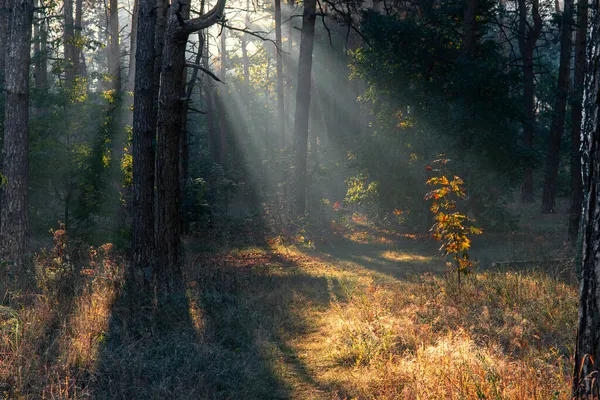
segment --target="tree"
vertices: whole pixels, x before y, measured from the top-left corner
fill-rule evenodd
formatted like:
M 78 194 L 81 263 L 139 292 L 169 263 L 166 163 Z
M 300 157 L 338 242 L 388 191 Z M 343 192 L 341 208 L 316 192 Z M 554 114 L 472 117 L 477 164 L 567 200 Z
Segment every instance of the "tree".
M 7 49 L 6 51 L 9 42 L 10 28 L 10 10 L 11 0 L 0 0 L 0 87 L 4 86 L 5 64 Z
M 295 164 L 293 184 L 294 202 L 294 213 L 297 217 L 305 212 L 306 202 L 307 174 L 306 175 L 307 159 L 308 134 L 312 62 L 312 56 L 314 40 L 314 35 L 316 15 L 316 0 L 307 0 L 304 4 L 303 19 L 298 67 L 298 76 L 294 130 L 294 140 Z
M 73 7 L 73 0 L 65 0 L 63 5 L 64 21 L 63 33 L 64 43 L 64 56 L 66 65 L 65 68 L 65 77 L 67 88 L 74 84 L 75 74 L 76 69 L 75 64 L 77 59 L 74 32 Z
M 181 236 L 179 161 L 180 136 L 182 113 L 182 92 L 185 84 L 184 73 L 186 62 L 185 53 L 188 36 L 192 33 L 206 28 L 216 23 L 222 18 L 226 0 L 219 0 L 212 10 L 196 18 L 188 18 L 190 4 L 178 1 L 169 8 L 167 13 L 160 81 L 159 105 L 157 119 L 157 195 L 157 263 L 155 274 L 159 292 L 165 293 L 177 291 L 181 288 L 182 280 L 180 265 L 180 234 Z
M 534 52 L 536 44 L 541 32 L 542 24 L 542 20 L 540 15 L 539 0 L 531 0 L 531 10 L 533 23 L 530 23 L 528 16 L 528 8 L 525 0 L 517 0 L 519 17 L 518 32 L 518 43 L 522 58 L 524 107 L 523 132 L 523 138 L 524 146 L 527 151 L 532 152 L 536 118 L 535 109 L 534 60 Z M 522 201 L 529 202 L 533 201 L 534 193 L 533 186 L 533 169 L 531 165 L 525 166 L 521 196 Z
M 109 88 L 115 90 L 115 94 L 121 92 L 121 69 L 120 56 L 119 33 L 118 4 L 118 0 L 110 0 L 109 7 L 108 32 L 108 43 L 107 47 L 108 53 L 108 73 L 110 76 L 111 81 Z
M 139 13 L 142 17 L 138 20 L 136 45 L 133 126 L 133 144 L 132 148 L 133 166 L 132 208 L 133 212 L 132 233 L 132 261 L 130 279 L 137 294 L 144 291 L 150 287 L 149 279 L 153 264 L 154 238 L 154 201 L 155 159 L 153 144 L 156 132 L 156 116 L 154 104 L 154 100 L 158 95 L 158 83 L 154 72 L 155 54 L 155 39 L 156 19 L 155 0 L 139 0 Z
M 218 162 L 225 168 L 227 167 L 228 154 L 228 142 L 227 119 L 226 107 L 225 103 L 226 89 L 221 87 L 217 95 L 219 116 L 219 141 L 220 143 L 219 158 Z M 221 28 L 220 37 L 220 71 L 221 79 L 224 79 L 227 71 L 227 51 L 225 30 Z
M 277 73 L 277 114 L 278 130 L 277 134 L 279 139 L 279 147 L 282 148 L 284 144 L 285 132 L 284 88 L 283 77 L 282 37 L 281 24 L 281 0 L 275 0 L 275 16 L 277 63 L 276 67 Z
M 6 97 L 3 156 L 4 164 L 2 169 L 6 182 L 2 189 L 2 207 L 0 213 L 0 248 L 3 260 L 14 262 L 18 270 L 24 271 L 26 267 L 26 259 L 29 221 L 28 216 L 28 146 L 30 46 L 33 15 L 33 0 L 12 0 L 12 7 L 11 28 L 7 56 L 11 62 L 6 63 Z
M 546 159 L 546 168 L 541 209 L 542 213 L 554 213 L 557 187 L 560 148 L 560 144 L 564 129 L 566 113 L 566 107 L 570 86 L 570 66 L 572 42 L 572 18 L 573 0 L 565 0 L 563 13 L 560 44 L 560 61 L 557 93 L 552 117 L 552 121 Z
M 464 53 L 468 56 L 473 57 L 475 44 L 477 37 L 477 32 L 476 17 L 479 0 L 465 0 L 465 6 L 463 24 L 463 44 L 462 48 Z
M 583 182 L 585 197 L 582 218 L 582 248 L 579 278 L 580 283 L 579 296 L 579 313 L 574 360 L 573 387 L 573 397 L 578 398 L 598 398 L 600 394 L 600 385 L 598 380 L 600 353 L 600 298 L 597 291 L 600 286 L 600 265 L 598 261 L 598 248 L 600 244 L 600 201 L 598 195 L 600 179 L 600 109 L 598 80 L 600 79 L 600 16 L 598 8 L 598 1 L 593 1 L 591 20 L 593 25 L 590 30 L 588 60 L 585 82 L 584 101 L 585 117 L 582 136 L 583 141 L 582 166 L 584 174 Z
M 577 242 L 583 197 L 583 192 L 581 174 L 581 159 L 579 154 L 582 116 L 582 105 L 583 87 L 585 78 L 586 56 L 586 42 L 588 19 L 588 0 L 579 0 L 578 4 L 576 38 L 575 37 L 574 86 L 573 93 L 574 100 L 571 106 L 571 116 L 572 120 L 571 135 L 571 198 L 569 224 L 568 234 L 569 242 L 573 244 Z

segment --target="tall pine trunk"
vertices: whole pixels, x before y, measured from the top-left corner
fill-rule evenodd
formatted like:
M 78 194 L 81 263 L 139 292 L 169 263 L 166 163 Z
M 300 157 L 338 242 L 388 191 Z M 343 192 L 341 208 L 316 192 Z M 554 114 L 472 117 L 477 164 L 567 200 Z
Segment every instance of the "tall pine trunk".
M 180 134 L 182 123 L 182 93 L 185 86 L 184 71 L 186 64 L 185 54 L 187 41 L 189 34 L 208 27 L 221 19 L 226 0 L 219 0 L 213 9 L 202 16 L 192 19 L 185 19 L 189 12 L 189 3 L 178 2 L 170 7 L 167 14 L 162 61 L 159 101 L 157 120 L 157 135 L 158 139 L 157 152 L 157 230 L 156 241 L 157 261 L 155 276 L 159 296 L 181 291 L 183 280 L 181 268 L 181 233 L 179 164 Z
M 283 148 L 284 144 L 285 132 L 284 86 L 283 75 L 282 39 L 281 22 L 281 0 L 275 0 L 275 19 L 277 56 L 276 60 L 277 84 L 277 122 L 278 130 L 277 135 L 279 148 Z
M 539 6 L 539 0 L 532 0 L 532 15 L 533 25 L 529 21 L 526 0 L 517 0 L 518 4 L 519 20 L 518 41 L 522 59 L 524 95 L 523 146 L 532 158 L 536 119 L 535 108 L 534 61 L 534 52 L 536 44 L 541 32 L 542 22 Z M 534 197 L 533 167 L 529 165 L 525 167 L 521 195 L 522 202 L 532 202 Z M 530 160 L 530 164 L 534 161 Z
M 10 28 L 10 21 L 11 0 L 0 0 L 0 88 L 4 88 L 5 68 L 5 63 L 7 51 L 7 47 L 9 42 Z M 2 95 L 3 90 L 0 90 L 0 95 Z
M 574 100 L 571 106 L 572 125 L 571 130 L 571 198 L 568 235 L 570 244 L 576 244 L 578 236 L 583 198 L 583 192 L 581 172 L 580 140 L 581 132 L 583 87 L 585 78 L 586 56 L 586 42 L 588 19 L 588 0 L 578 0 L 577 25 L 575 45 Z
M 33 15 L 33 0 L 14 0 L 12 4 L 11 30 L 8 45 L 7 59 L 11 61 L 6 63 L 6 97 L 3 156 L 4 163 L 2 171 L 6 181 L 2 188 L 2 207 L 0 213 L 0 249 L 3 260 L 13 262 L 18 272 L 23 274 L 27 265 L 28 219 L 28 142 L 30 46 Z
M 303 21 L 298 66 L 298 76 L 294 133 L 295 166 L 292 192 L 294 193 L 294 215 L 297 216 L 304 214 L 306 207 L 307 171 L 307 155 L 311 83 L 312 61 L 312 56 L 314 41 L 314 35 L 316 15 L 316 0 L 306 0 L 304 4 Z
M 133 141 L 132 145 L 133 167 L 132 207 L 133 212 L 132 231 L 132 266 L 130 270 L 130 280 L 134 286 L 134 293 L 140 294 L 146 292 L 150 287 L 151 272 L 154 265 L 154 203 L 155 157 L 153 143 L 156 132 L 156 110 L 154 106 L 154 99 L 158 96 L 159 84 L 154 73 L 155 53 L 155 33 L 156 17 L 155 0 L 139 0 L 139 22 L 137 29 L 135 64 L 134 102 L 133 121 Z
M 67 88 L 71 88 L 74 84 L 76 73 L 77 51 L 75 44 L 74 22 L 73 15 L 73 0 L 64 0 L 63 10 L 64 16 L 64 32 L 63 36 L 64 40 L 65 75 L 66 84 Z
M 561 33 L 561 43 L 559 72 L 557 94 L 554 107 L 546 160 L 546 166 L 541 209 L 542 213 L 554 213 L 556 206 L 556 197 L 560 150 L 560 144 L 564 129 L 566 113 L 567 98 L 569 93 L 570 85 L 570 66 L 572 42 L 572 22 L 573 0 L 565 0 Z
M 225 106 L 226 88 L 221 87 L 217 95 L 219 110 L 219 136 L 220 148 L 219 153 L 221 166 L 226 169 L 228 165 L 228 139 L 226 107 Z M 221 79 L 225 81 L 227 68 L 227 51 L 225 29 L 222 29 L 220 39 L 220 63 L 221 61 L 220 71 Z
M 111 77 L 111 83 L 108 88 L 115 90 L 118 94 L 121 90 L 121 69 L 120 56 L 119 33 L 118 4 L 118 0 L 110 0 L 109 6 L 108 43 L 108 72 Z
M 600 395 L 599 375 L 600 369 L 600 263 L 598 263 L 600 242 L 600 191 L 598 185 L 600 181 L 600 85 L 600 16 L 598 8 L 598 1 L 594 1 L 592 8 L 592 26 L 589 38 L 587 71 L 585 81 L 583 135 L 582 157 L 584 176 L 583 180 L 585 197 L 582 228 L 582 256 L 581 260 L 578 322 L 573 375 L 573 398 L 597 399 Z

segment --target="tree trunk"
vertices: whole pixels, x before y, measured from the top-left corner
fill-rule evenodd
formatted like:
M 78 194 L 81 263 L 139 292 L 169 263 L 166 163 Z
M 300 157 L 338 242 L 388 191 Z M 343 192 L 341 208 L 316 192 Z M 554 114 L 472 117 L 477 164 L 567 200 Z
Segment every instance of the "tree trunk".
M 277 131 L 278 143 L 278 148 L 284 148 L 285 128 L 284 90 L 283 73 L 282 41 L 281 20 L 281 0 L 275 0 L 275 19 L 277 55 L 276 63 L 277 81 L 277 104 L 278 108 L 277 115 L 278 133 Z
M 531 155 L 533 152 L 533 143 L 535 128 L 535 123 L 536 117 L 535 108 L 534 65 L 534 54 L 535 46 L 541 32 L 542 20 L 539 11 L 539 0 L 532 0 L 532 12 L 533 26 L 528 22 L 526 0 L 518 0 L 519 22 L 519 28 L 518 37 L 519 47 L 522 57 L 522 62 L 524 85 L 524 101 L 525 117 L 523 124 L 524 147 Z M 524 171 L 524 175 L 521 196 L 522 201 L 531 203 L 534 199 L 533 170 L 532 166 L 527 166 Z
M 108 72 L 111 77 L 111 81 L 109 88 L 114 90 L 118 94 L 121 90 L 121 68 L 120 57 L 119 34 L 118 5 L 118 0 L 110 0 L 109 13 L 109 23 L 108 30 L 109 34 L 108 41 Z
M 208 79 L 204 79 L 203 83 L 203 87 L 206 105 L 207 119 L 208 133 L 209 149 L 213 162 L 221 164 L 220 153 L 219 135 L 215 125 L 215 118 L 213 86 L 212 82 Z M 202 59 L 203 65 L 206 70 L 210 70 L 210 64 L 208 54 L 208 46 L 204 46 Z
M 158 143 L 157 150 L 157 192 L 158 196 L 157 213 L 157 264 L 155 272 L 158 293 L 162 295 L 178 291 L 183 288 L 183 280 L 180 263 L 181 231 L 179 169 L 179 148 L 182 113 L 182 94 L 184 86 L 185 53 L 187 40 L 190 33 L 206 28 L 221 19 L 226 0 L 219 0 L 213 9 L 200 17 L 186 20 L 184 16 L 189 15 L 189 3 L 178 2 L 170 7 L 167 14 L 167 23 L 165 31 L 161 73 L 161 84 L 158 103 L 157 130 Z
M 3 160 L 4 160 L 3 171 L 6 181 L 2 188 L 2 207 L 0 213 L 0 248 L 3 260 L 13 262 L 20 273 L 25 274 L 27 256 L 28 226 L 28 130 L 30 46 L 33 15 L 33 0 L 14 0 L 12 4 L 12 22 L 7 57 L 12 62 L 6 63 L 6 99 L 4 133 Z
M 580 281 L 578 324 L 574 360 L 573 387 L 573 398 L 597 399 L 600 395 L 599 375 L 600 345 L 600 266 L 599 257 L 600 237 L 600 191 L 598 186 L 600 182 L 600 113 L 599 105 L 600 57 L 600 16 L 598 8 L 598 1 L 593 1 L 592 6 L 592 24 L 588 49 L 588 59 L 584 98 L 585 117 L 582 137 L 583 141 L 582 156 L 584 176 L 583 180 L 585 197 L 582 228 L 582 257 L 580 265 L 581 270 L 579 275 Z
M 81 41 L 83 26 L 82 22 L 83 12 L 83 0 L 76 0 L 75 7 L 74 35 L 75 42 L 73 51 L 74 59 L 73 59 L 75 75 L 80 76 L 82 75 L 81 61 L 83 52 L 81 45 Z
M 4 88 L 5 68 L 5 63 L 10 32 L 10 23 L 11 19 L 10 15 L 11 5 L 11 0 L 0 0 L 0 88 Z M 2 94 L 3 90 L 0 90 L 0 95 Z
M 158 95 L 159 85 L 155 78 L 154 68 L 155 56 L 155 29 L 156 19 L 155 0 L 139 0 L 139 12 L 141 16 L 137 30 L 137 41 L 135 60 L 134 106 L 133 117 L 133 140 L 132 147 L 133 169 L 132 206 L 133 213 L 132 230 L 132 265 L 129 277 L 134 286 L 133 292 L 140 294 L 146 292 L 150 287 L 150 279 L 153 266 L 154 236 L 154 199 L 155 157 L 153 145 L 156 132 L 156 111 L 154 105 L 154 100 Z
M 65 79 L 67 88 L 71 88 L 74 84 L 76 72 L 75 63 L 76 65 L 77 53 L 75 43 L 73 12 L 73 0 L 64 0 L 63 10 L 64 16 L 64 47 L 65 69 Z
M 564 131 L 566 112 L 567 99 L 570 87 L 570 67 L 572 40 L 572 20 L 573 0 L 564 0 L 563 20 L 561 34 L 561 43 L 559 72 L 557 93 L 552 120 L 546 160 L 546 169 L 543 192 L 541 213 L 554 213 L 556 205 L 556 197 L 561 139 Z
M 34 24 L 34 49 L 33 53 L 34 61 L 34 76 L 35 88 L 40 92 L 44 92 L 47 88 L 47 34 L 46 23 L 43 19 L 39 22 Z M 38 7 L 37 1 L 34 7 Z M 41 12 L 38 15 L 43 16 Z
M 465 7 L 463 25 L 463 45 L 462 49 L 464 54 L 470 57 L 474 57 L 474 47 L 476 42 L 477 32 L 476 20 L 476 16 L 478 5 L 479 0 L 466 0 Z
M 129 69 L 127 82 L 128 84 L 127 91 L 134 91 L 135 79 L 136 62 L 137 42 L 137 36 L 138 32 L 137 27 L 139 23 L 139 0 L 134 0 L 134 4 L 132 14 L 132 21 L 130 39 Z M 156 14 L 153 15 L 154 20 L 153 24 L 155 27 L 156 19 Z
M 242 49 L 241 47 L 242 52 L 243 68 L 244 86 L 244 90 L 247 98 L 250 90 L 249 71 L 249 64 L 250 64 L 248 55 L 247 50 L 247 40 L 248 36 L 245 32 L 242 36 Z M 247 29 L 250 29 L 250 22 L 249 17 L 250 9 L 249 0 L 246 0 L 246 9 L 245 24 Z
M 217 96 L 219 108 L 219 136 L 220 148 L 219 152 L 221 164 L 226 170 L 228 161 L 228 143 L 227 120 L 225 102 L 226 88 L 221 87 Z M 225 81 L 227 57 L 226 42 L 225 30 L 221 29 L 220 46 L 220 58 L 221 62 L 220 71 L 221 79 Z
M 575 244 L 577 241 L 581 216 L 581 212 L 583 200 L 583 193 L 581 173 L 580 138 L 581 134 L 583 88 L 585 78 L 586 56 L 586 42 L 588 19 L 588 7 L 587 0 L 579 0 L 578 4 L 577 19 L 577 25 L 575 45 L 574 100 L 571 106 L 572 123 L 571 132 L 571 199 L 568 235 L 570 244 Z
M 293 186 L 294 200 L 294 215 L 297 216 L 304 214 L 306 207 L 306 199 L 307 177 L 306 173 L 307 161 L 307 155 L 309 114 L 311 81 L 312 59 L 316 13 L 316 0 L 306 0 L 304 4 L 303 20 L 301 38 L 298 66 L 298 77 L 294 131 L 295 153 L 294 188 Z

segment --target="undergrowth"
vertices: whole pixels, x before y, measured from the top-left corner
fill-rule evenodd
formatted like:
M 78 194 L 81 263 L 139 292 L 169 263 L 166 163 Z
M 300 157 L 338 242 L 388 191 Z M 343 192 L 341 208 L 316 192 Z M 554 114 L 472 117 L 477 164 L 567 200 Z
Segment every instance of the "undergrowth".
M 460 289 L 452 277 L 423 274 L 402 280 L 302 247 L 249 248 L 226 252 L 190 253 L 185 265 L 187 291 L 181 308 L 132 315 L 120 300 L 124 287 L 123 260 L 109 244 L 99 248 L 79 247 L 69 242 L 63 232 L 54 233 L 55 245 L 36 257 L 38 288 L 21 292 L 7 286 L 0 310 L 0 395 L 8 399 L 165 399 L 257 399 L 280 398 L 313 399 L 436 399 L 440 398 L 521 399 L 567 399 L 576 314 L 575 287 L 540 272 L 476 272 L 463 281 Z M 397 263 L 414 256 L 394 248 Z

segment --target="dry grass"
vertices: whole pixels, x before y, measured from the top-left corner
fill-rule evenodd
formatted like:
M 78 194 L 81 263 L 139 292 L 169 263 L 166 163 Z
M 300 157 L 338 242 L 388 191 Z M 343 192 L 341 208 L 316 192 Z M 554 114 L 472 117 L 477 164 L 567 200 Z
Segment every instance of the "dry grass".
M 190 254 L 186 264 L 187 295 L 179 305 L 158 314 L 129 315 L 118 301 L 123 287 L 122 262 L 107 249 L 86 264 L 82 273 L 65 288 L 41 273 L 43 290 L 27 293 L 10 292 L 0 310 L 0 394 L 7 399 L 79 399 L 88 398 L 167 399 L 272 399 L 283 398 L 310 399 L 569 399 L 570 357 L 575 334 L 576 296 L 574 287 L 540 272 L 488 272 L 475 274 L 459 288 L 455 282 L 440 275 L 423 274 L 402 280 L 355 261 L 282 245 L 271 249 L 248 249 L 216 254 Z M 387 262 L 428 265 L 431 255 L 377 247 L 373 252 Z

